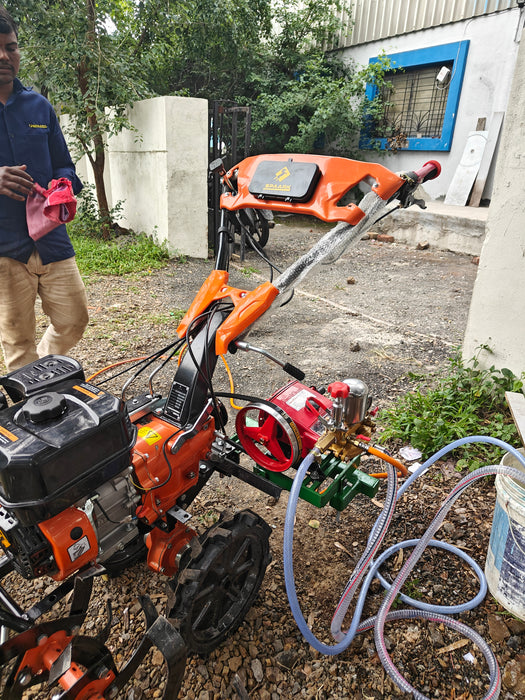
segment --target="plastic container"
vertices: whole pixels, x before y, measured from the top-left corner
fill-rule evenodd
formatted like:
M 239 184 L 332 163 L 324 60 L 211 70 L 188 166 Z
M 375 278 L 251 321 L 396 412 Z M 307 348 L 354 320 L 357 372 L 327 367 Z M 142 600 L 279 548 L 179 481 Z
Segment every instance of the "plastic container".
M 510 612 L 525 621 L 525 485 L 507 476 L 497 475 L 495 481 L 497 495 L 490 538 L 485 567 L 485 573 L 489 590 L 497 601 Z M 502 459 L 501 464 L 525 472 L 524 468 L 515 457 L 508 453 Z M 525 454 L 523 447 L 520 452 Z

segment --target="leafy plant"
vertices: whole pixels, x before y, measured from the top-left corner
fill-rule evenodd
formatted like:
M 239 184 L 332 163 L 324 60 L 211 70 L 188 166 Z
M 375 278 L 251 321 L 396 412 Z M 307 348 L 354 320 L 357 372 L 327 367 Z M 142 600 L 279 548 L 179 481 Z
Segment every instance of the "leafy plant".
M 114 220 L 118 219 L 124 203 L 119 201 L 115 206 L 110 209 L 107 217 L 100 213 L 98 208 L 94 186 L 90 184 L 86 184 L 77 196 L 77 211 L 74 219 L 68 226 L 68 232 L 78 236 L 80 235 L 98 238 L 106 238 L 106 233 L 108 226 L 118 230 L 118 226 L 112 223 Z
M 505 401 L 505 391 L 517 392 L 523 391 L 525 372 L 518 378 L 509 369 L 483 368 L 478 359 L 479 354 L 467 362 L 463 362 L 459 350 L 450 360 L 448 369 L 433 379 L 429 377 L 413 391 L 402 397 L 387 409 L 379 413 L 377 421 L 385 427 L 380 441 L 395 440 L 410 444 L 421 451 L 425 457 L 429 457 L 443 447 L 460 438 L 475 435 L 485 435 L 500 439 L 516 446 L 520 445 L 518 434 Z M 485 464 L 494 464 L 500 461 L 502 452 L 498 447 L 476 443 L 458 448 L 455 452 L 457 459 L 457 469 L 474 469 Z M 479 349 L 491 351 L 486 345 Z

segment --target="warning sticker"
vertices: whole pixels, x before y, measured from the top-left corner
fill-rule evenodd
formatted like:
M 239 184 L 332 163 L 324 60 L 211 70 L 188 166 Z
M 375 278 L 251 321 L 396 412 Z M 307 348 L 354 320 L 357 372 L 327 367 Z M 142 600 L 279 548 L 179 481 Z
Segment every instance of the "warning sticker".
M 293 397 L 287 402 L 289 406 L 297 411 L 299 411 L 304 408 L 306 403 L 307 399 L 315 396 L 306 389 L 302 389 Z
M 9 541 L 2 530 L 0 530 L 0 544 L 6 549 L 10 547 L 10 543 Z
M 87 536 L 81 537 L 81 539 L 69 546 L 67 550 L 71 561 L 73 562 L 91 549 L 90 544 Z
M 144 440 L 147 444 L 151 445 L 161 440 L 162 436 L 158 433 L 150 428 L 146 427 L 142 427 L 138 429 L 138 436 Z
M 90 397 L 94 399 L 100 398 L 104 393 L 103 391 L 95 387 L 88 385 L 74 385 L 73 388 Z

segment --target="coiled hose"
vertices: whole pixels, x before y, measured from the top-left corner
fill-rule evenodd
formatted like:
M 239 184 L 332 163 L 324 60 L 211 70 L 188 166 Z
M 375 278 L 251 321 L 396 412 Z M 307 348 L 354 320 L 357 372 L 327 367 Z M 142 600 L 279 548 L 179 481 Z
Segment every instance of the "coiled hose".
M 490 686 L 483 700 L 493 700 L 499 696 L 501 680 L 498 664 L 490 647 L 475 631 L 447 615 L 465 611 L 477 606 L 485 598 L 487 587 L 483 572 L 473 559 L 454 546 L 431 539 L 443 522 L 452 505 L 467 487 L 475 481 L 488 475 L 501 474 L 515 479 L 525 484 L 525 474 L 513 468 L 501 465 L 482 467 L 463 478 L 454 488 L 441 506 L 426 532 L 420 539 L 400 543 L 387 550 L 374 562 L 373 557 L 384 538 L 394 511 L 396 502 L 411 484 L 441 457 L 464 444 L 480 442 L 496 445 L 510 453 L 525 467 L 525 457 L 517 450 L 503 441 L 485 436 L 470 436 L 453 442 L 440 450 L 419 467 L 400 488 L 396 496 L 397 480 L 396 469 L 387 463 L 388 477 L 385 505 L 371 530 L 365 550 L 349 579 L 338 604 L 331 623 L 331 632 L 337 644 L 328 645 L 318 640 L 309 627 L 302 613 L 297 596 L 293 567 L 293 531 L 300 488 L 307 471 L 315 459 L 316 448 L 306 456 L 298 469 L 290 492 L 284 525 L 283 559 L 286 590 L 294 619 L 307 642 L 318 651 L 327 655 L 336 655 L 348 648 L 357 633 L 374 628 L 374 637 L 378 655 L 387 673 L 400 689 L 421 700 L 428 700 L 426 696 L 413 687 L 396 668 L 387 651 L 384 636 L 384 626 L 387 621 L 411 618 L 431 620 L 458 631 L 478 646 L 487 662 L 490 676 Z M 455 606 L 436 606 L 423 603 L 402 595 L 400 599 L 416 608 L 390 612 L 390 607 L 424 550 L 429 544 L 455 553 L 471 566 L 480 583 L 480 591 L 471 601 Z M 361 622 L 361 615 L 369 586 L 383 562 L 399 549 L 414 546 L 413 551 L 390 587 L 379 575 L 380 582 L 387 588 L 384 600 L 376 616 Z M 360 591 L 351 623 L 347 633 L 342 632 L 342 624 L 351 601 L 367 569 L 368 573 Z

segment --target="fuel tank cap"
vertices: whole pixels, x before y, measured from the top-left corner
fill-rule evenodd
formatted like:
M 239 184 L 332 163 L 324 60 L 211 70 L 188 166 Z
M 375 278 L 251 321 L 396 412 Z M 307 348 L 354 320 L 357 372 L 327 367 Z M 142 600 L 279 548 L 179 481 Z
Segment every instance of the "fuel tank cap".
M 43 422 L 60 416 L 66 411 L 67 407 L 66 399 L 64 395 L 56 392 L 47 392 L 35 395 L 28 399 L 23 408 L 22 412 L 26 420 L 36 423 Z

